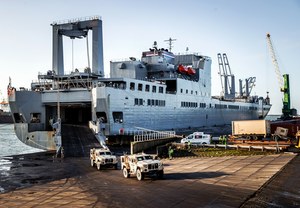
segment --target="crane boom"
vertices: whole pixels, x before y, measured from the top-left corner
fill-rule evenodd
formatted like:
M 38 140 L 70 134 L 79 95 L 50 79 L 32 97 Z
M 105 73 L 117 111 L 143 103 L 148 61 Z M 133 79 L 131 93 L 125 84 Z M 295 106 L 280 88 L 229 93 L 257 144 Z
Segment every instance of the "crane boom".
M 289 118 L 291 116 L 290 101 L 290 94 L 289 79 L 289 75 L 287 74 L 281 75 L 277 61 L 275 54 L 275 53 L 269 33 L 267 33 L 267 40 L 269 47 L 270 52 L 272 59 L 272 61 L 275 67 L 275 71 L 277 75 L 278 80 L 280 87 L 280 91 L 283 92 L 283 106 L 282 111 L 283 115 L 281 115 L 285 118 Z
M 272 58 L 272 61 L 275 67 L 275 70 L 277 77 L 280 89 L 283 87 L 283 79 L 279 69 L 279 67 L 276 57 L 275 53 L 271 39 L 271 37 L 269 33 L 267 33 L 267 41 L 269 48 L 270 53 Z

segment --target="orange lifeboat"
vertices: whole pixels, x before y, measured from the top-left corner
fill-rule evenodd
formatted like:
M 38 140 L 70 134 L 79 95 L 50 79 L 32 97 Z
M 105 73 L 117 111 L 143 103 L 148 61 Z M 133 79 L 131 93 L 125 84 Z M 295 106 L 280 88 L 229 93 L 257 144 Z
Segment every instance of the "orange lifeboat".
M 182 65 L 181 63 L 178 67 L 178 71 L 181 73 L 185 73 L 183 74 L 188 73 L 188 71 L 187 67 Z
M 187 72 L 189 75 L 193 75 L 197 73 L 196 72 L 192 67 L 187 67 Z

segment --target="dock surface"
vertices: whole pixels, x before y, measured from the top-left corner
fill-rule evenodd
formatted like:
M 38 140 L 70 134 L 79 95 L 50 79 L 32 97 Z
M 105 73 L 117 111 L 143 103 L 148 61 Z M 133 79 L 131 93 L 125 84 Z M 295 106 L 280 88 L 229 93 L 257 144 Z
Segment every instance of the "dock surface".
M 89 157 L 59 159 L 53 158 L 46 154 L 38 159 L 38 154 L 31 155 L 9 158 L 5 158 L 8 162 L 0 175 L 1 188 L 3 193 L 0 194 L 0 207 L 124 207 L 225 207 L 299 207 L 300 203 L 299 194 L 299 178 L 296 185 L 291 179 L 297 180 L 297 175 L 290 176 L 289 173 L 300 174 L 295 168 L 300 169 L 297 165 L 300 160 L 295 154 L 283 154 L 247 156 L 176 158 L 172 160 L 164 159 L 165 171 L 164 179 L 147 178 L 143 181 L 139 181 L 133 176 L 128 179 L 124 178 L 121 170 L 105 169 L 100 171 L 90 166 Z

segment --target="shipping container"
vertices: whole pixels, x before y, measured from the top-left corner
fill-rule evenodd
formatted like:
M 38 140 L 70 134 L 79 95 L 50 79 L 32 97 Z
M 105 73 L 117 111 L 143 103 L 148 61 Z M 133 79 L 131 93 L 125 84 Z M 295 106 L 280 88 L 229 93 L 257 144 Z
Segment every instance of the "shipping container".
M 271 135 L 270 121 L 266 120 L 243 120 L 239 121 L 232 121 L 232 135 L 234 136 L 241 137 L 245 137 L 248 139 L 257 139 L 269 136 Z

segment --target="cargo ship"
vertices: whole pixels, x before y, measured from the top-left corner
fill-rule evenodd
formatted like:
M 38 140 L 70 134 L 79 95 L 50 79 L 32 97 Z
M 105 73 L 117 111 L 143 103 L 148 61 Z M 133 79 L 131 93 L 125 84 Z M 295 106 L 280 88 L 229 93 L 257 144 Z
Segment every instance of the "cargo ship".
M 38 81 L 31 83 L 31 89 L 16 89 L 9 83 L 9 103 L 14 122 L 16 135 L 25 144 L 38 148 L 48 150 L 57 150 L 62 145 L 57 131 L 65 131 L 54 124 L 71 124 L 86 125 L 93 129 L 97 126 L 108 139 L 132 131 L 143 128 L 159 131 L 164 130 L 173 130 L 203 127 L 210 127 L 229 124 L 234 120 L 264 119 L 271 107 L 270 97 L 250 96 L 254 78 L 245 79 L 245 84 L 240 79 L 240 88 L 237 94 L 235 90 L 235 77 L 231 74 L 226 73 L 226 67 L 228 67 L 227 56 L 218 54 L 220 74 L 223 88 L 221 95 L 217 96 L 211 96 L 211 67 L 212 59 L 208 56 L 197 53 L 190 53 L 186 52 L 179 54 L 172 53 L 172 38 L 169 39 L 169 48 L 158 48 L 157 41 L 147 50 L 143 52 L 140 60 L 134 57 L 123 60 L 110 61 L 110 77 L 104 77 L 102 25 L 102 20 L 99 16 L 89 18 L 72 20 L 61 22 L 55 22 L 51 24 L 53 32 L 53 68 L 45 73 L 38 75 Z M 81 38 L 88 38 L 88 31 L 92 31 L 92 66 L 88 65 L 84 70 L 74 69 L 68 74 L 64 72 L 63 47 L 63 35 L 72 39 Z

